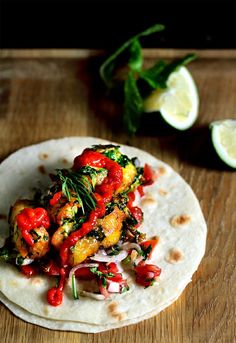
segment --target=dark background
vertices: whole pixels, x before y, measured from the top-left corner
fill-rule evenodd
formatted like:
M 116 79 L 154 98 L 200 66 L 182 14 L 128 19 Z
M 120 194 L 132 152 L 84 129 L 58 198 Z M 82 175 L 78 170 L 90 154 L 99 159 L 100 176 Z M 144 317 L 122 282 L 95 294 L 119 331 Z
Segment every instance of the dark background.
M 37 0 L 25 1 L 2 0 L 0 10 L 0 48 L 113 48 L 134 34 L 156 23 L 166 24 L 166 30 L 162 33 L 146 38 L 143 42 L 143 47 L 202 48 L 236 48 L 236 1 L 220 0 L 192 0 L 187 1 L 177 0 L 112 0 L 86 0 L 66 0 L 62 1 L 50 0 Z

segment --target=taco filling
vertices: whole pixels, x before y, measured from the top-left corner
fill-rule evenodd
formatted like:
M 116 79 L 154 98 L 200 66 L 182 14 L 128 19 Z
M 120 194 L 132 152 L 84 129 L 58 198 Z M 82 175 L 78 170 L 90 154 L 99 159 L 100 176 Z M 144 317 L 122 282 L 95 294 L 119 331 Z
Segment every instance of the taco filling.
M 134 277 L 137 284 L 145 288 L 153 285 L 161 273 L 161 269 L 157 266 L 147 262 L 158 242 L 158 237 L 147 237 L 140 229 L 143 219 L 143 211 L 135 204 L 136 198 L 144 196 L 144 187 L 151 185 L 157 177 L 148 164 L 141 167 L 138 158 L 131 159 L 119 151 L 119 146 L 109 145 L 95 145 L 91 148 L 87 148 L 78 156 L 74 160 L 73 167 L 69 169 L 57 169 L 54 174 L 50 174 L 51 184 L 45 191 L 37 190 L 33 200 L 19 198 L 11 208 L 9 215 L 10 235 L 5 244 L 0 250 L 0 257 L 17 267 L 24 274 L 28 277 L 43 274 L 55 279 L 55 286 L 49 289 L 45 297 L 50 305 L 57 306 L 63 302 L 63 292 L 67 282 L 71 288 L 71 297 L 78 299 L 80 294 L 100 300 L 104 300 L 114 293 L 123 293 L 129 290 L 130 285 L 129 278 Z

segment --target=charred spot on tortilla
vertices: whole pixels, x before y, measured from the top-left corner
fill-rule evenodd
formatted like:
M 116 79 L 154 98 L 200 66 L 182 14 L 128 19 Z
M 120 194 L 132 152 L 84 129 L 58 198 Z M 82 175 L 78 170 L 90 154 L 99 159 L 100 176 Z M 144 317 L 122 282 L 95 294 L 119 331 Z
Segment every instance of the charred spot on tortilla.
M 65 158 L 62 158 L 61 162 L 66 165 L 70 165 L 72 163 Z
M 143 206 L 153 206 L 157 205 L 157 201 L 152 197 L 149 195 L 147 196 L 141 200 L 142 207 Z
M 165 196 L 169 193 L 167 191 L 161 188 L 159 188 L 158 187 L 157 192 L 160 194 L 158 195 Z
M 118 303 L 114 301 L 112 301 L 108 306 L 108 311 L 112 317 L 116 318 L 119 321 L 123 320 L 127 317 L 127 313 L 125 312 L 119 312 L 118 309 Z
M 158 167 L 157 170 L 158 176 L 161 176 L 165 174 L 166 172 L 166 168 L 162 166 Z
M 44 165 L 39 165 L 38 168 L 38 170 L 41 174 L 46 175 L 47 173 L 47 172 Z
M 169 250 L 168 255 L 167 253 L 165 260 L 166 258 L 166 261 L 172 264 L 175 264 L 180 262 L 184 259 L 184 255 L 182 251 L 181 250 L 176 248 L 173 248 Z
M 38 156 L 40 160 L 44 161 L 48 159 L 49 157 L 49 155 L 47 153 L 43 152 L 41 152 L 41 154 L 40 152 Z
M 41 278 L 37 277 L 36 277 L 32 279 L 31 280 L 31 284 L 37 287 L 39 287 L 43 285 L 44 283 L 44 282 Z
M 172 217 L 171 216 L 170 222 L 171 226 L 175 227 L 176 228 L 182 227 L 183 226 L 189 223 L 191 219 L 192 218 L 188 215 L 186 214 L 182 214 L 180 215 L 176 215 Z

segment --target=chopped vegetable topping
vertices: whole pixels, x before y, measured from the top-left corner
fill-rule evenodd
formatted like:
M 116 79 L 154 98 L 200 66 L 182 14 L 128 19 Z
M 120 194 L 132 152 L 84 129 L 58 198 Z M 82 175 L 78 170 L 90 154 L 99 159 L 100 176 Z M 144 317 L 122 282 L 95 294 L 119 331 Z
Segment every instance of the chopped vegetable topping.
M 51 176 L 53 184 L 45 194 L 38 192 L 33 201 L 25 200 L 18 200 L 12 208 L 9 217 L 11 235 L 4 247 L 0 248 L 0 258 L 15 265 L 28 278 L 41 273 L 57 279 L 56 285 L 47 291 L 47 302 L 53 306 L 59 306 L 62 302 L 65 283 L 68 277 L 74 299 L 79 299 L 77 287 L 84 280 L 96 285 L 94 293 L 89 292 L 85 289 L 80 291 L 82 295 L 91 294 L 99 300 L 108 298 L 111 293 L 122 293 L 129 290 L 128 284 L 117 264 L 121 262 L 127 263 L 129 261 L 136 274 L 136 282 L 145 287 L 150 286 L 160 273 L 160 269 L 153 265 L 146 265 L 143 261 L 150 258 L 157 241 L 153 240 L 144 241 L 145 235 L 137 230 L 143 221 L 143 212 L 135 203 L 135 190 L 139 192 L 141 197 L 144 193 L 143 187 L 154 182 L 155 176 L 150 166 L 140 167 L 136 158 L 131 159 L 120 152 L 118 146 L 110 145 L 98 145 L 84 151 L 74 159 L 73 169 L 56 169 L 56 175 Z

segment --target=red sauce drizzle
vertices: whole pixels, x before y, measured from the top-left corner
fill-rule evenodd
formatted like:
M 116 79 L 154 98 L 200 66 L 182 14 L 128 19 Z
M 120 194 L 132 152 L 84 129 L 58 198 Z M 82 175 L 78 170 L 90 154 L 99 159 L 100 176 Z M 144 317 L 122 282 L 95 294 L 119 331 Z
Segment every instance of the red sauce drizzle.
M 30 233 L 30 231 L 36 228 L 40 227 L 44 227 L 45 229 L 49 228 L 50 224 L 50 220 L 49 218 L 46 210 L 42 208 L 24 208 L 17 216 L 17 224 L 20 230 L 21 230 L 22 236 L 26 242 L 27 243 L 31 246 L 35 245 L 34 244 L 34 240 Z
M 92 230 L 96 223 L 98 218 L 105 216 L 105 206 L 111 199 L 115 190 L 119 188 L 122 182 L 123 174 L 122 169 L 119 164 L 111 160 L 105 156 L 98 152 L 89 149 L 85 149 L 82 154 L 76 157 L 74 161 L 73 169 L 77 170 L 84 166 L 88 165 L 92 167 L 104 168 L 107 169 L 108 173 L 107 177 L 104 180 L 101 185 L 97 185 L 95 191 L 95 195 L 97 203 L 96 209 L 92 210 L 87 221 L 82 224 L 81 228 L 77 231 L 73 232 L 63 243 L 60 249 L 60 254 L 62 265 L 66 266 L 68 262 L 68 257 L 70 248 L 76 244 L 78 240 L 87 234 Z
M 60 306 L 63 300 L 63 293 L 65 282 L 66 273 L 64 268 L 61 268 L 60 271 L 60 279 L 58 287 L 53 287 L 47 291 L 47 300 L 49 304 L 53 306 Z
M 51 198 L 49 202 L 51 206 L 53 206 L 57 204 L 61 198 L 62 196 L 62 191 L 55 193 L 52 198 Z

